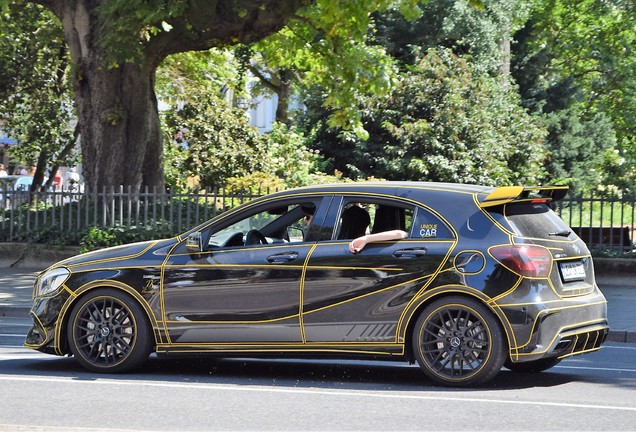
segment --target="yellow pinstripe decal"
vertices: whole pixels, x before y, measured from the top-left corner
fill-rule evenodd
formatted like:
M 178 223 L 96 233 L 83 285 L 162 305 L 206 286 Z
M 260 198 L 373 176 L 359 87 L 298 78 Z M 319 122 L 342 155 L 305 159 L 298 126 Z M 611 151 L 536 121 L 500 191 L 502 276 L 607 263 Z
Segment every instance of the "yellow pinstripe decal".
M 185 326 L 191 326 L 194 324 L 198 325 L 209 324 L 235 324 L 239 325 L 244 324 L 260 324 L 273 323 L 287 320 L 297 318 L 299 317 L 299 314 L 294 314 L 283 317 L 275 318 L 265 320 L 240 321 L 238 320 L 234 321 L 226 320 L 221 321 L 219 320 L 206 320 L 186 321 L 170 320 L 166 319 L 165 322 L 168 324 L 180 325 Z
M 456 271 L 460 274 L 465 275 L 469 275 L 471 276 L 480 274 L 485 269 L 486 263 L 486 258 L 481 251 L 475 250 L 461 250 L 463 251 L 458 251 L 453 259 L 453 268 L 446 269 L 445 271 Z M 484 259 L 483 265 L 479 271 L 467 273 L 465 272 L 460 272 L 457 266 L 457 256 L 463 253 L 476 253 Z
M 147 247 L 138 253 L 125 256 L 120 256 L 101 259 L 90 261 L 69 265 L 66 266 L 70 269 L 76 267 L 104 263 L 115 261 L 131 259 L 137 258 L 145 253 L 150 249 L 156 245 L 160 241 L 155 241 L 150 243 Z
M 398 341 L 404 341 L 406 333 L 406 328 L 409 326 L 404 326 L 403 322 L 406 318 L 406 314 L 414 303 L 418 302 L 421 297 L 423 297 L 425 292 L 428 287 L 435 279 L 440 273 L 442 268 L 448 260 L 451 254 L 458 242 L 459 241 L 455 239 L 444 257 L 440 262 L 439 266 L 426 283 L 422 286 L 418 292 L 405 307 L 402 312 L 398 321 L 397 325 L 397 329 L 403 328 L 403 333 L 397 333 Z M 454 230 L 455 229 L 449 224 L 448 224 Z M 413 317 L 410 315 L 409 320 Z
M 536 351 L 529 353 L 519 353 L 518 356 L 519 358 L 524 357 L 540 354 L 545 354 L 555 341 L 559 334 L 563 331 L 568 328 L 573 328 L 586 325 L 600 324 L 604 324 L 606 320 L 601 319 L 595 320 L 583 322 L 561 327 L 556 333 L 552 339 L 547 345 L 545 349 L 540 351 Z M 569 356 L 574 355 L 574 353 L 570 353 L 562 356 L 560 358 L 568 357 Z M 595 348 L 584 352 L 589 352 L 597 350 Z M 574 336 L 581 334 L 582 333 L 573 333 Z M 583 353 L 581 352 L 577 352 L 576 354 Z
M 507 296 L 516 290 L 522 282 L 524 277 L 517 275 L 518 277 L 517 281 L 513 285 L 510 289 L 497 296 L 496 296 L 489 301 L 494 304 L 500 299 Z
M 599 302 L 582 305 L 567 306 L 560 308 L 548 309 L 540 311 L 535 318 L 530 331 L 530 335 L 527 341 L 521 345 L 517 345 L 516 349 L 521 349 L 527 346 L 530 342 L 532 338 L 532 335 L 539 319 L 544 315 L 554 312 L 558 312 L 569 309 L 582 308 L 594 306 L 601 304 L 605 304 L 606 300 L 602 302 Z M 603 322 L 606 320 L 600 319 L 587 322 L 582 322 L 568 325 L 560 328 L 559 331 L 555 332 L 555 335 L 549 346 L 564 329 L 569 328 L 573 328 L 585 325 Z M 540 353 L 547 352 L 547 346 L 545 351 L 540 351 Z
M 322 307 L 305 313 L 306 314 L 310 314 L 321 311 L 325 310 L 345 304 L 354 301 L 380 293 L 388 291 L 396 288 L 402 286 L 412 283 L 416 283 L 417 281 L 431 277 L 431 275 L 426 275 L 405 282 L 387 287 L 380 290 L 358 296 L 354 298 L 345 300 Z M 396 344 L 397 342 L 397 333 L 396 335 Z
M 39 317 L 34 313 L 30 314 L 34 320 L 36 320 L 39 325 L 40 328 L 44 330 L 44 335 L 42 339 L 45 342 L 42 344 L 24 344 L 25 347 L 32 348 L 36 349 L 42 346 L 46 341 L 48 337 L 48 332 L 46 328 L 43 324 Z M 55 352 L 60 354 L 57 348 L 57 344 L 54 346 Z
M 303 348 L 318 347 L 322 346 L 329 347 L 334 349 L 342 347 L 398 347 L 402 345 L 390 342 L 357 342 L 353 341 L 349 342 L 267 342 L 257 342 L 250 341 L 246 342 L 180 342 L 169 344 L 161 344 L 170 347 L 188 346 L 189 347 L 226 347 L 230 349 L 234 347 L 247 347 L 251 348 L 264 347 L 270 348 L 274 347 L 279 348 L 285 348 L 290 347 Z
M 299 323 L 301 335 L 301 340 L 303 344 L 306 343 L 306 336 L 304 326 L 304 293 L 306 274 L 307 269 L 310 258 L 317 246 L 315 243 L 308 252 L 303 263 L 303 269 L 301 274 L 300 283 L 299 313 Z
M 172 256 L 172 252 L 180 245 L 182 241 L 177 241 L 173 246 L 167 254 L 165 258 L 162 262 L 160 270 L 160 287 L 159 291 L 160 299 L 160 309 L 159 313 L 161 318 L 162 325 L 164 330 L 164 334 L 166 338 L 168 343 L 172 343 L 170 334 L 167 323 L 166 309 L 165 305 L 164 290 L 165 270 L 168 262 Z
M 121 282 L 107 279 L 105 280 L 97 280 L 91 281 L 86 284 L 81 286 L 75 291 L 75 295 L 69 297 L 61 307 L 56 323 L 54 340 L 58 343 L 62 340 L 61 336 L 62 323 L 66 321 L 66 315 L 71 307 L 74 303 L 76 298 L 93 289 L 103 288 L 107 287 L 119 289 L 126 292 L 136 299 L 144 310 L 149 319 L 155 338 L 155 342 L 159 342 L 160 338 L 156 330 L 158 324 L 155 316 L 150 306 L 142 296 L 133 288 Z M 63 355 L 56 344 L 55 350 L 61 355 Z
M 216 347 L 209 345 L 200 349 L 179 349 L 178 352 L 183 353 L 199 353 L 213 351 L 216 353 L 225 353 L 278 353 L 282 351 L 289 353 L 303 353 L 309 351 L 306 349 L 286 349 L 282 350 L 277 348 L 265 349 L 267 348 L 244 348 L 240 349 L 234 348 L 229 348 L 225 349 Z M 351 349 L 321 348 L 323 349 L 314 348 L 310 349 L 312 353 L 316 353 L 320 352 L 325 353 L 340 353 L 363 354 L 385 356 L 402 356 L 404 352 L 402 344 L 395 347 L 401 349 L 401 351 L 393 352 L 366 350 L 362 349 L 358 350 Z M 157 352 L 167 352 L 172 346 L 161 345 L 157 347 Z M 203 349 L 207 347 L 208 349 Z

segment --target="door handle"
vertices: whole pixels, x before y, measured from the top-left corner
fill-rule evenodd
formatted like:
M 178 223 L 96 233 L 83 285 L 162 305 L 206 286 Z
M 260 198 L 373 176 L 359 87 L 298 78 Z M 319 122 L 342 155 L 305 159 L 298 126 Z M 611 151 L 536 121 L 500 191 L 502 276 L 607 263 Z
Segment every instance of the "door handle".
M 295 260 L 299 257 L 297 252 L 286 252 L 284 253 L 283 253 L 271 255 L 266 258 L 269 263 L 281 263 L 290 262 Z
M 424 247 L 420 247 L 416 248 L 412 248 L 404 249 L 397 250 L 393 252 L 393 256 L 397 258 L 415 258 L 423 256 L 427 253 L 427 249 Z

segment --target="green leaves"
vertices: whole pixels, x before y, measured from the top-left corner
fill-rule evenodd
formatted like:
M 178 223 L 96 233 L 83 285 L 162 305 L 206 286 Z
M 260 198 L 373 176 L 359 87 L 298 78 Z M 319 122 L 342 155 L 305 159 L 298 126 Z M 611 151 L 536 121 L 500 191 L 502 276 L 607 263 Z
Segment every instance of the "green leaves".
M 600 1 L 592 0 L 543 0 L 537 2 L 530 19 L 523 30 L 519 32 L 514 74 L 519 83 L 525 105 L 536 112 L 545 114 L 545 122 L 550 132 L 547 142 L 552 154 L 548 164 L 551 175 L 558 178 L 569 178 L 571 183 L 584 190 L 595 189 L 600 183 L 632 189 L 635 185 L 625 179 L 634 177 L 628 172 L 636 163 L 633 150 L 636 146 L 636 127 L 632 119 L 636 116 L 636 44 L 636 11 L 630 3 L 619 0 Z M 615 152 L 623 155 L 621 166 L 612 165 L 613 158 L 608 158 L 600 167 L 603 154 L 611 154 Z
M 372 14 L 394 7 L 412 19 L 421 14 L 420 3 L 412 0 L 390 1 L 344 1 L 321 0 L 299 11 L 296 18 L 290 21 L 283 30 L 251 46 L 254 53 L 254 67 L 260 70 L 260 75 L 282 82 L 282 74 L 293 77 L 292 85 L 295 91 L 301 94 L 319 89 L 322 94 L 322 105 L 329 113 L 327 121 L 333 127 L 345 128 L 364 140 L 369 135 L 362 125 L 360 111 L 363 98 L 370 93 L 380 98 L 388 93 L 396 81 L 397 69 L 395 62 L 382 47 L 368 37 L 373 27 Z
M 340 139 L 334 146 L 334 131 L 325 131 L 319 135 L 321 145 L 326 147 L 327 156 L 333 156 L 336 168 L 344 171 L 345 175 L 364 177 L 372 176 L 394 180 L 421 180 L 492 184 L 538 183 L 543 172 L 541 164 L 545 155 L 543 144 L 543 129 L 520 107 L 518 98 L 509 86 L 503 86 L 500 80 L 476 73 L 466 61 L 445 50 L 431 50 L 408 73 L 404 73 L 389 98 L 368 98 L 364 125 L 370 133 L 369 141 Z
M 73 103 L 70 91 L 69 72 L 69 59 L 58 20 L 51 13 L 39 6 L 22 1 L 16 1 L 10 6 L 8 11 L 2 14 L 0 29 L 0 115 L 4 121 L 3 129 L 21 143 L 12 149 L 13 162 L 31 165 L 40 159 L 42 168 L 62 164 L 72 164 L 78 155 L 63 148 L 72 147 L 75 142 L 74 130 L 71 121 L 73 114 Z
M 226 178 L 243 176 L 261 169 L 265 162 L 263 158 L 265 141 L 257 130 L 248 126 L 248 120 L 243 110 L 229 108 L 225 101 L 210 95 L 201 94 L 197 95 L 189 94 L 188 102 L 167 112 L 165 116 L 166 131 L 170 135 L 165 138 L 166 145 L 178 147 L 171 151 L 179 156 L 171 161 L 173 165 L 178 161 L 178 168 L 174 178 L 167 178 L 165 182 L 184 188 L 188 177 L 197 177 L 199 185 L 203 188 L 222 187 Z

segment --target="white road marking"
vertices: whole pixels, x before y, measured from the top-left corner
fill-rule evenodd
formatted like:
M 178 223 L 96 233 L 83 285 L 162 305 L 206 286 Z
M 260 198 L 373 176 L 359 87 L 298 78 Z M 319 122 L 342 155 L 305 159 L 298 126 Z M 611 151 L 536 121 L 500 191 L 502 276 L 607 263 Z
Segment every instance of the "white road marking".
M 558 369 L 576 369 L 587 370 L 602 371 L 623 372 L 627 372 L 636 373 L 636 369 L 609 368 L 603 367 L 596 367 L 574 366 L 560 365 L 553 368 Z
M 609 345 L 604 345 L 600 348 L 603 350 L 608 349 L 619 349 L 632 350 L 636 350 L 636 345 L 631 344 L 633 345 L 629 346 L 625 346 Z

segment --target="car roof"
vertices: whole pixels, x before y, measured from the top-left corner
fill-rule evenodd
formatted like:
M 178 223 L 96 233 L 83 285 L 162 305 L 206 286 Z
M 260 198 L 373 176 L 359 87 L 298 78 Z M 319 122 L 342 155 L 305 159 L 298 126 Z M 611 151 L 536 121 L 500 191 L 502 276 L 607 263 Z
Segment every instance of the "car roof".
M 386 197 L 407 198 L 409 197 L 421 202 L 423 198 L 420 193 L 437 195 L 435 208 L 455 203 L 459 200 L 468 203 L 474 203 L 474 195 L 480 195 L 480 201 L 497 188 L 489 186 L 452 183 L 423 182 L 413 181 L 376 181 L 374 182 L 355 182 L 322 184 L 300 187 L 266 194 L 242 204 L 232 209 L 231 213 L 239 212 L 247 206 L 253 206 L 266 201 L 296 197 L 300 195 L 359 194 L 382 195 Z M 181 235 L 181 238 L 199 229 L 203 226 L 208 225 L 210 220 L 202 224 L 192 228 Z M 454 194 L 456 199 L 444 199 L 443 194 Z
M 355 182 L 324 184 L 308 186 L 282 191 L 276 194 L 285 195 L 301 192 L 336 193 L 359 192 L 370 192 L 388 189 L 400 189 L 442 191 L 466 194 L 487 194 L 493 191 L 495 187 L 479 185 L 452 183 L 424 182 L 419 181 L 378 181 L 374 182 Z

